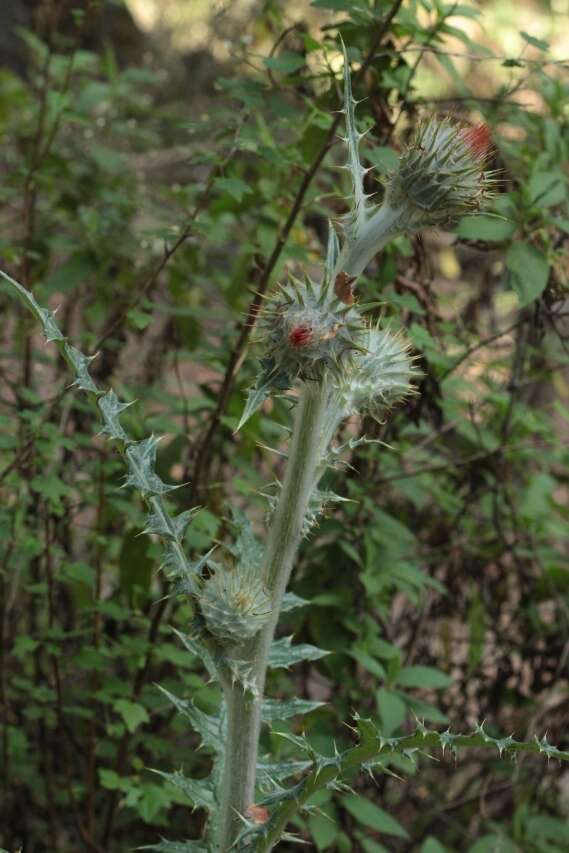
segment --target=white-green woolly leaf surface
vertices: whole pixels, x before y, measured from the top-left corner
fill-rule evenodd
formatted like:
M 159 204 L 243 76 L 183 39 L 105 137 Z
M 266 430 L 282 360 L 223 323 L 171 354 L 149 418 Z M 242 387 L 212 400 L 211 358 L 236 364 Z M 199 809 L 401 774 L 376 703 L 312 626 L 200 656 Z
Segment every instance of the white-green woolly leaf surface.
M 186 777 L 180 770 L 173 773 L 168 773 L 151 768 L 152 772 L 162 777 L 169 783 L 178 788 L 188 798 L 195 808 L 204 808 L 210 811 L 217 807 L 213 786 L 209 778 L 197 780 Z
M 152 435 L 145 439 L 131 444 L 127 447 L 126 454 L 130 472 L 125 481 L 125 486 L 134 486 L 146 495 L 157 495 L 164 494 L 178 487 L 176 486 L 168 485 L 162 481 L 155 471 L 156 453 L 159 438 Z
M 274 381 L 274 376 L 266 377 L 263 373 L 259 378 L 255 386 L 249 389 L 244 409 L 235 432 L 239 432 L 248 420 L 256 413 L 263 403 L 270 395 L 275 386 Z
M 261 714 L 263 720 L 269 722 L 275 720 L 284 720 L 297 715 L 306 714 L 323 707 L 326 703 L 297 698 L 293 698 L 288 700 L 277 700 L 267 699 L 263 700 Z
M 311 761 L 293 760 L 294 761 L 271 762 L 257 762 L 257 780 L 259 784 L 282 781 L 294 775 L 305 772 L 311 767 Z
M 174 628 L 172 628 L 173 631 L 180 640 L 186 649 L 194 656 L 201 660 L 212 680 L 217 680 L 217 672 L 214 660 L 212 656 L 204 644 L 199 641 L 196 637 L 190 637 Z
M 280 612 L 286 612 L 291 611 L 294 609 L 306 606 L 310 603 L 308 600 L 302 598 L 291 592 L 288 592 L 284 595 Z
M 309 644 L 301 644 L 294 646 L 291 645 L 292 637 L 285 637 L 273 642 L 270 649 L 268 665 L 273 668 L 287 668 L 301 661 L 311 661 L 319 659 L 329 654 L 329 652 L 318 648 Z
M 216 752 L 223 752 L 225 736 L 225 725 L 220 715 L 210 715 L 203 712 L 197 708 L 191 700 L 183 700 L 177 697 L 164 688 L 158 685 L 160 690 L 172 704 L 178 712 L 188 719 L 197 733 L 199 733 L 202 739 L 202 744 L 212 749 Z
M 331 222 L 329 220 L 328 227 L 328 239 L 326 261 L 325 266 L 326 280 L 331 283 L 332 278 L 340 252 L 339 240 L 336 232 Z
M 76 376 L 73 386 L 77 387 L 85 391 L 97 394 L 98 389 L 88 372 L 88 366 L 96 356 L 87 356 L 77 349 L 68 343 L 64 343 L 64 348 L 67 358 L 73 366 Z
M 176 516 L 172 517 L 165 511 L 162 503 L 151 499 L 150 502 L 152 509 L 146 520 L 146 527 L 143 533 L 156 534 L 168 539 L 176 541 L 181 541 L 186 530 L 194 514 L 198 511 L 196 508 L 184 511 Z
M 264 548 L 262 544 L 254 535 L 251 523 L 243 511 L 234 508 L 232 520 L 238 534 L 234 544 L 231 549 L 241 564 L 242 563 L 251 566 L 260 566 L 263 558 Z
M 129 438 L 120 423 L 119 418 L 120 414 L 132 405 L 132 402 L 122 403 L 113 390 L 110 390 L 98 398 L 97 402 L 104 424 L 102 433 L 116 439 L 126 442 Z
M 350 72 L 349 62 L 345 45 L 342 43 L 344 58 L 344 108 L 346 127 L 346 143 L 348 151 L 348 158 L 347 167 L 350 173 L 352 181 L 353 199 L 352 209 L 346 218 L 347 230 L 350 237 L 357 237 L 368 216 L 368 205 L 367 198 L 364 188 L 364 179 L 366 172 L 360 161 L 359 152 L 359 143 L 361 136 L 357 131 L 355 119 L 355 109 L 356 103 L 353 97 Z

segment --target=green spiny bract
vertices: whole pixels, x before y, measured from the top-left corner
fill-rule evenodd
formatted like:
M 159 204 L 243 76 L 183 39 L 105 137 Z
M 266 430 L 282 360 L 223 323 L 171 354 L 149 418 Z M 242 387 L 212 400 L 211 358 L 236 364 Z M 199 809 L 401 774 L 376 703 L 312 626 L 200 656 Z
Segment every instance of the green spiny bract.
M 209 631 L 219 642 L 226 644 L 238 644 L 255 636 L 267 621 L 271 610 L 270 599 L 255 567 L 240 565 L 232 570 L 219 565 L 212 576 L 205 581 L 198 597 L 200 608 Z
M 405 213 L 400 220 L 404 230 L 414 230 L 435 225 L 447 225 L 456 222 L 461 216 L 478 211 L 493 182 L 492 175 L 484 170 L 490 148 L 490 131 L 486 125 L 467 127 L 456 124 L 450 120 L 433 118 L 419 127 L 412 142 L 400 159 L 399 166 L 388 178 L 386 184 L 386 204 Z
M 411 382 L 416 372 L 413 367 L 408 345 L 401 334 L 382 329 L 377 325 L 369 326 L 360 336 L 359 341 L 363 351 L 355 354 L 351 367 L 345 371 L 339 384 L 342 407 L 345 415 L 361 412 L 368 412 L 377 417 L 386 409 L 412 392 Z
M 326 373 L 339 374 L 342 368 L 359 348 L 358 338 L 363 326 L 359 311 L 339 299 L 329 281 L 325 281 L 322 285 L 314 284 L 308 277 L 302 282 L 290 276 L 288 284 L 280 286 L 262 313 L 266 333 L 266 362 L 277 375 L 288 378 L 289 388 L 295 379 L 320 380 Z

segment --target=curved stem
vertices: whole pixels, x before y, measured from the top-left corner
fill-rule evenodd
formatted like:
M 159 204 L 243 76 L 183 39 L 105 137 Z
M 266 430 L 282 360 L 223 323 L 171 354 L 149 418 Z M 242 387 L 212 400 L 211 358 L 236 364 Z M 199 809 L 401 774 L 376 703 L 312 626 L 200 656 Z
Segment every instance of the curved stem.
M 271 616 L 264 628 L 246 647 L 244 657 L 249 661 L 255 678 L 258 692 L 256 698 L 236 684 L 225 691 L 228 725 L 227 745 L 222 786 L 220 825 L 220 850 L 224 853 L 229 850 L 243 825 L 241 817 L 254 801 L 258 745 L 261 717 L 261 707 L 270 649 L 286 589 L 302 537 L 303 526 L 311 495 L 317 480 L 317 470 L 322 458 L 322 436 L 326 426 L 326 415 L 331 391 L 326 381 L 305 383 L 299 399 L 284 482 L 269 532 L 263 566 L 263 575 L 271 597 Z

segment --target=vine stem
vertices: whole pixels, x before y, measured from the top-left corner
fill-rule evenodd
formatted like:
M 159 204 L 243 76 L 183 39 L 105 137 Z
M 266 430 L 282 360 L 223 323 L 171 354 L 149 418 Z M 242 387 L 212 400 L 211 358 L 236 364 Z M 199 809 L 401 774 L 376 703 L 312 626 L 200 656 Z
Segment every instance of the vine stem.
M 331 389 L 326 381 L 304 383 L 299 397 L 286 471 L 281 493 L 268 535 L 263 567 L 263 576 L 271 598 L 271 616 L 264 628 L 245 648 L 245 657 L 250 663 L 257 687 L 256 696 L 237 684 L 225 686 L 225 696 L 228 724 L 227 743 L 221 792 L 220 837 L 220 850 L 224 853 L 230 849 L 243 826 L 242 817 L 254 802 L 255 784 L 262 701 L 270 650 L 283 599 L 302 537 L 303 526 L 311 495 L 318 478 L 318 469 L 322 459 L 323 433 L 326 428 Z

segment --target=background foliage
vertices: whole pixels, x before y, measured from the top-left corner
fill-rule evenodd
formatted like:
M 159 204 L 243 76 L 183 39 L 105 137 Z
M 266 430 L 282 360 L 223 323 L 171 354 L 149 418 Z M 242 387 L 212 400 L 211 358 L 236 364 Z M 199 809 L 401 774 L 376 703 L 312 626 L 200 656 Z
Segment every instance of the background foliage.
M 262 447 L 282 442 L 287 403 L 276 400 L 233 435 L 255 367 L 249 339 L 260 296 L 286 270 L 319 263 L 328 215 L 343 212 L 344 175 L 338 169 L 339 31 L 356 66 L 366 64 L 356 83 L 359 122 L 369 128 L 365 158 L 385 174 L 420 114 L 443 110 L 492 125 L 500 184 L 492 215 L 463 220 L 455 231 L 396 241 L 369 270 L 360 296 L 407 329 L 421 361 L 420 393 L 385 424 L 364 423 L 367 434 L 382 443 L 355 447 L 348 472 L 338 472 L 333 489 L 352 501 L 329 513 L 303 550 L 293 589 L 314 604 L 290 614 L 289 632 L 333 653 L 292 673 L 277 671 L 272 693 L 327 702 L 302 719 L 303 731 L 318 750 L 350 739 L 342 723 L 356 710 L 375 719 L 387 735 L 406 732 L 419 719 L 464 731 L 485 718 L 489 733 L 544 734 L 566 749 L 567 657 L 569 648 L 568 493 L 568 112 L 567 44 L 549 40 L 563 5 L 522 6 L 509 16 L 507 5 L 319 0 L 312 3 L 239 2 L 227 8 L 189 3 L 191 10 L 133 3 L 130 9 L 111 3 L 46 2 L 11 4 L 13 52 L 0 75 L 0 249 L 3 265 L 58 313 L 60 324 L 81 349 L 99 353 L 90 370 L 98 383 L 139 402 L 124 415 L 133 435 L 162 434 L 158 468 L 167 480 L 187 484 L 172 494 L 179 509 L 202 505 L 186 537 L 190 558 L 229 536 L 231 508 L 245 508 L 260 521 L 267 505 L 260 492 L 279 474 L 280 462 Z M 123 484 L 123 465 L 98 431 L 89 403 L 69 393 L 67 369 L 24 314 L 6 302 L 0 354 L 1 776 L 0 841 L 9 851 L 122 851 L 153 842 L 166 829 L 170 839 L 199 832 L 200 821 L 179 791 L 145 769 L 183 767 L 188 776 L 207 772 L 208 759 L 154 683 L 212 710 L 219 699 L 197 660 L 180 648 L 171 627 L 186 627 L 190 614 L 157 571 L 158 545 L 140 533 L 144 510 Z M 322 795 L 314 812 L 296 828 L 318 851 L 560 851 L 568 849 L 568 775 L 557 764 L 474 755 L 392 765 L 393 776 L 354 778 L 351 791 Z M 284 755 L 289 747 L 279 733 L 300 732 L 295 720 L 276 721 L 264 746 Z M 369 191 L 382 192 L 372 174 Z

